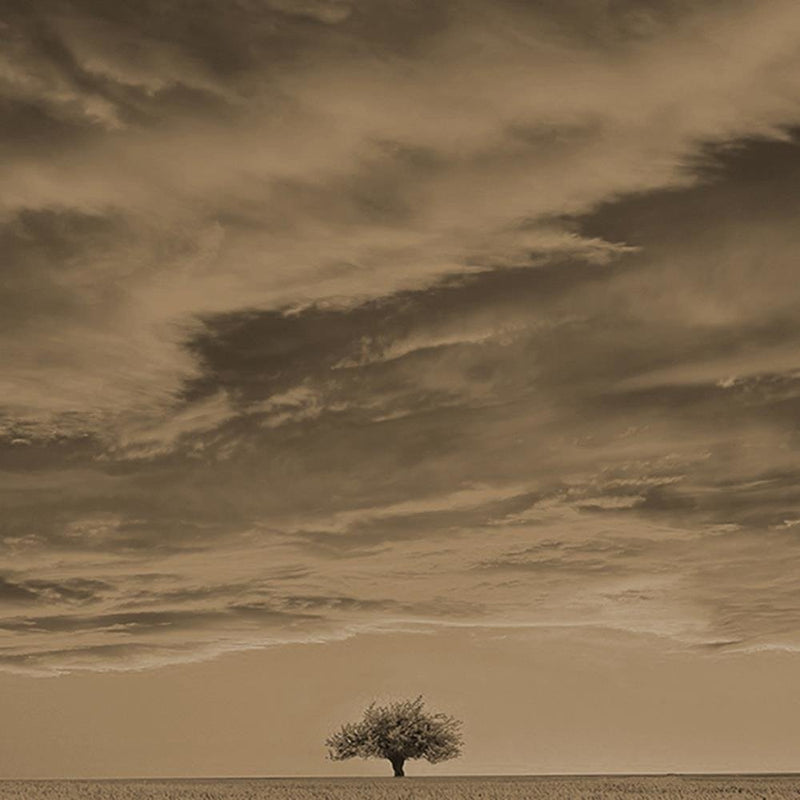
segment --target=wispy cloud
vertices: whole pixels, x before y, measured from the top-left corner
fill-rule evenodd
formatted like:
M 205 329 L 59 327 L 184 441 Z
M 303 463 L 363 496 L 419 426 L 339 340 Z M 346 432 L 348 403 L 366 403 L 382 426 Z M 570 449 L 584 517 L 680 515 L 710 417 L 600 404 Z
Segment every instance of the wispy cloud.
M 164 36 L 153 36 L 114 13 L 88 15 L 77 8 L 10 20 L 22 59 L 14 59 L 13 98 L 74 106 L 90 117 L 93 102 L 116 133 L 79 132 L 63 146 L 38 148 L 3 165 L 5 214 L 10 221 L 27 212 L 27 235 L 51 236 L 53 248 L 74 242 L 73 268 L 51 274 L 45 253 L 37 291 L 50 324 L 7 343 L 6 393 L 39 415 L 69 411 L 110 414 L 119 409 L 161 412 L 195 368 L 179 345 L 192 317 L 246 306 L 275 307 L 326 300 L 349 303 L 432 282 L 465 269 L 526 264 L 535 253 L 571 252 L 576 258 L 612 257 L 616 246 L 535 224 L 559 214 L 583 211 L 623 193 L 671 186 L 691 179 L 684 162 L 699 142 L 751 134 L 778 135 L 799 111 L 791 98 L 796 14 L 790 3 L 771 2 L 687 13 L 618 48 L 617 62 L 609 61 L 604 42 L 587 41 L 571 19 L 502 5 L 464 4 L 451 8 L 450 23 L 404 52 L 419 30 L 399 28 L 392 59 L 350 45 L 371 35 L 378 9 L 327 3 L 279 3 L 278 13 L 338 22 L 342 32 L 275 30 L 269 17 L 276 5 L 237 4 L 223 29 L 205 14 L 196 20 L 196 40 L 178 32 L 179 11 L 172 9 Z M 303 58 L 287 63 L 254 54 L 235 65 L 213 60 L 214 46 L 228 59 L 236 36 L 300 45 Z M 127 237 L 85 248 L 84 219 L 123 219 Z M 185 103 L 157 104 L 172 85 L 201 91 Z M 31 269 L 25 229 L 17 222 L 20 269 Z M 217 90 L 231 103 L 224 113 L 201 92 Z M 56 310 L 42 301 L 57 290 L 67 306 Z M 105 302 L 87 308 L 88 287 Z M 26 295 L 25 306 L 35 313 L 38 298 Z M 124 374 L 115 375 L 115 364 L 125 361 Z
M 592 4 L 436 1 L 425 5 L 317 0 L 242 1 L 199 9 L 148 0 L 136 16 L 117 3 L 43 2 L 2 17 L 10 45 L 1 61 L 0 247 L 4 254 L 0 386 L 0 542 L 6 566 L 0 580 L 1 667 L 42 672 L 143 667 L 288 641 L 314 641 L 416 625 L 593 626 L 663 635 L 689 646 L 736 642 L 738 647 L 795 647 L 792 529 L 800 514 L 796 484 L 798 179 L 800 13 L 790 0 Z M 776 548 L 748 577 L 744 566 L 764 540 Z

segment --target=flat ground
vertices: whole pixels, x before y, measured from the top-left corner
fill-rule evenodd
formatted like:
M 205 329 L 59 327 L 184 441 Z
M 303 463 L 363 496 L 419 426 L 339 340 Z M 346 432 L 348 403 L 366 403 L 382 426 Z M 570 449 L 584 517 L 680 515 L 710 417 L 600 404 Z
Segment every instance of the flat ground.
M 0 781 L 0 800 L 506 800 L 613 800 L 618 797 L 627 800 L 719 800 L 726 797 L 740 800 L 800 798 L 800 775 L 794 776 L 665 776 L 589 777 L 496 777 L 374 779 L 295 779 L 60 781 Z

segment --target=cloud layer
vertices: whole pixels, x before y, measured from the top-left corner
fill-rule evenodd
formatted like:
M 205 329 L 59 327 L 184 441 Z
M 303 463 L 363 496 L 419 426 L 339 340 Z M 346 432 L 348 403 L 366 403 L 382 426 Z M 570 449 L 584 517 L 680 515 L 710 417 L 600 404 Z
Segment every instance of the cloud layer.
M 126 669 L 203 658 L 234 649 L 437 625 L 606 627 L 670 637 L 688 647 L 796 647 L 795 534 L 799 518 L 795 421 L 800 388 L 796 223 L 800 154 L 793 131 L 800 121 L 800 11 L 787 0 L 711 2 L 379 2 L 238 0 L 227 5 L 144 2 L 136 11 L 97 0 L 42 0 L 4 11 L 0 25 L 10 45 L 0 58 L 2 303 L 0 393 L 1 665 L 14 670 Z

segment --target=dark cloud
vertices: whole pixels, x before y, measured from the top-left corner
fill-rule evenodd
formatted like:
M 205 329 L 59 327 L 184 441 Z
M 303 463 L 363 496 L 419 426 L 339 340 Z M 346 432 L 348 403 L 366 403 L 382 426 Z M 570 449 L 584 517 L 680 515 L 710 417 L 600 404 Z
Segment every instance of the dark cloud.
M 32 602 L 39 598 L 36 591 L 22 584 L 15 583 L 4 578 L 0 579 L 0 597 L 5 602 Z
M 796 463 L 799 386 L 796 259 L 800 162 L 796 7 L 782 0 L 713 2 L 376 2 L 305 0 L 119 4 L 93 0 L 6 3 L 0 20 L 9 45 L 0 65 L 0 246 L 6 260 L 0 298 L 0 472 L 1 627 L 8 633 L 0 664 L 39 672 L 155 666 L 288 641 L 314 641 L 412 625 L 589 626 L 668 636 L 687 645 L 795 647 L 794 530 L 800 517 Z M 766 542 L 771 555 L 747 574 Z

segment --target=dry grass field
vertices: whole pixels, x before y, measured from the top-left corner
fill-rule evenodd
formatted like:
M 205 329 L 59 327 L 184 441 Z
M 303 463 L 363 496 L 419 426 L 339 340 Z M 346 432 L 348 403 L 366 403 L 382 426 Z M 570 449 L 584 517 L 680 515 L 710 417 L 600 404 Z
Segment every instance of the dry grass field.
M 741 800 L 783 800 L 800 797 L 800 776 L 712 776 L 706 777 L 672 776 L 646 777 L 631 776 L 627 777 L 535 777 L 363 779 L 177 780 L 65 781 L 0 781 L 0 800 L 529 800 L 721 800 L 726 797 Z

